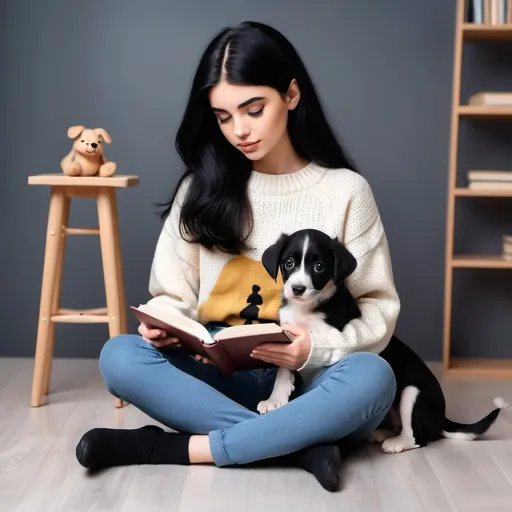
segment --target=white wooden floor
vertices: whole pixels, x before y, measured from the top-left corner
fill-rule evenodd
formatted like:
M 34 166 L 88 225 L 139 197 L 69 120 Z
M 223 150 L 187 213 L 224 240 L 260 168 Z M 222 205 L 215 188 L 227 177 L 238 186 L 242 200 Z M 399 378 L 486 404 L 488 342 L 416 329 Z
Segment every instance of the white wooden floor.
M 396 455 L 386 455 L 373 446 L 348 459 L 342 471 L 344 489 L 336 494 L 324 491 L 308 473 L 298 469 L 258 469 L 164 466 L 149 466 L 114 468 L 90 478 L 76 460 L 74 452 L 77 441 L 85 431 L 95 426 L 134 428 L 149 423 L 158 424 L 130 405 L 117 411 L 110 396 L 104 389 L 95 360 L 55 360 L 50 403 L 37 409 L 29 408 L 32 367 L 32 359 L 0 359 L 0 512 L 106 511 L 135 512 L 167 511 L 196 512 L 220 511 L 225 512 L 350 511 L 431 512 L 512 511 L 512 409 L 504 410 L 492 430 L 482 440 L 474 442 L 443 440 L 426 448 Z M 478 419 L 492 408 L 492 397 L 499 395 L 510 401 L 512 397 L 512 382 L 442 382 L 447 396 L 449 417 L 461 421 Z

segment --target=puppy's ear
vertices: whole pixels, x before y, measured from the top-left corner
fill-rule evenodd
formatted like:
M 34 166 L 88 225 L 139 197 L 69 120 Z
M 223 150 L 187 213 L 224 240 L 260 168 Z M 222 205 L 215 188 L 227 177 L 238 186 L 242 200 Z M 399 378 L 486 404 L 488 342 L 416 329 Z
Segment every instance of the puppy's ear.
M 105 141 L 106 142 L 109 144 L 111 143 L 111 138 L 107 131 L 102 128 L 97 128 L 93 131 L 95 131 L 95 133 L 102 137 Z
M 262 263 L 264 267 L 273 280 L 276 282 L 280 263 L 281 254 L 290 236 L 283 233 L 275 243 L 267 248 L 264 252 L 262 256 Z
M 72 126 L 68 129 L 67 133 L 68 137 L 72 139 L 76 139 L 82 132 L 84 130 L 84 126 L 78 125 L 74 126 Z
M 345 246 L 335 237 L 332 240 L 332 245 L 334 256 L 334 272 L 333 279 L 335 286 L 339 286 L 346 278 L 354 272 L 357 266 L 357 261 L 354 257 L 351 252 L 347 250 Z

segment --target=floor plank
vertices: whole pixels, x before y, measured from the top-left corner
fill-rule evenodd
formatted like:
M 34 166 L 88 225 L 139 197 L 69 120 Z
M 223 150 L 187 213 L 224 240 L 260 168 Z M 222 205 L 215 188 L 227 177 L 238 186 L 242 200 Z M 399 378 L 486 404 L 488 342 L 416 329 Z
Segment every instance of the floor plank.
M 452 512 L 453 509 L 435 471 L 432 468 L 422 449 L 418 449 L 398 454 L 386 454 L 381 451 L 379 445 L 371 445 L 367 451 L 371 467 L 372 475 L 383 511 L 406 512 L 429 512 L 433 511 L 440 512 Z
M 128 466 L 119 468 L 111 468 L 94 475 L 82 475 L 76 480 L 75 484 L 61 508 L 62 512 L 102 511 L 109 512 L 120 511 L 137 470 L 136 466 Z
M 512 486 L 486 449 L 486 443 L 493 443 L 489 441 L 464 441 L 442 440 L 423 449 L 451 502 L 457 511 L 463 512 L 498 511 L 510 511 L 512 502 Z
M 81 402 L 76 405 L 62 430 L 58 439 L 50 449 L 44 461 L 39 468 L 38 475 L 16 511 L 17 512 L 34 512 L 44 503 L 45 510 L 60 511 L 83 510 L 82 504 L 76 505 L 76 499 L 83 487 L 79 481 L 89 482 L 89 478 L 85 469 L 78 464 L 75 455 L 75 449 L 79 440 L 86 431 L 94 427 L 102 427 L 121 428 L 126 415 L 126 411 L 113 408 L 110 400 L 98 400 L 100 401 Z
M 63 427 L 75 406 L 75 402 L 68 402 L 54 403 L 52 407 L 30 408 L 28 404 L 28 399 L 30 388 L 23 380 L 26 376 L 25 372 L 20 370 L 0 392 L 0 448 L 0 496 L 7 494 L 22 494 L 26 493 L 39 474 L 40 467 L 50 450 L 57 440 Z
M 189 468 L 184 466 L 140 466 L 137 469 L 122 505 L 121 512 L 157 512 L 165 510 L 169 512 L 178 512 L 180 508 L 180 503 L 187 478 Z M 202 494 L 204 491 L 202 482 L 199 488 Z M 202 468 L 193 468 L 197 470 Z
M 505 441 L 499 441 L 491 443 L 485 443 L 484 447 L 501 471 L 510 484 L 512 485 L 512 443 Z

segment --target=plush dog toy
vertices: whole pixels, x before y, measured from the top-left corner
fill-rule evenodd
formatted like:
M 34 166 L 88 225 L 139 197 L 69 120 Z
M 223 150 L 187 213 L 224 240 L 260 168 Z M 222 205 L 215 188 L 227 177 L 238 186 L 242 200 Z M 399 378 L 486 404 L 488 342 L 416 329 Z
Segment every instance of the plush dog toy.
M 87 129 L 83 126 L 79 125 L 70 127 L 67 133 L 69 138 L 75 139 L 71 150 L 61 161 L 61 168 L 64 174 L 71 176 L 95 176 L 108 177 L 113 176 L 116 170 L 116 163 L 107 161 L 104 156 L 103 149 L 103 141 L 110 144 L 111 140 L 110 136 L 103 128 Z

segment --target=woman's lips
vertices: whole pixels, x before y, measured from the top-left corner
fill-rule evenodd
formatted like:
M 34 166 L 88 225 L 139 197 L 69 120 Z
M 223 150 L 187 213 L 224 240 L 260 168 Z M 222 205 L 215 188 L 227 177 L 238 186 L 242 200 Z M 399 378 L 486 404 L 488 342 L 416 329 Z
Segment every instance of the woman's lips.
M 251 151 L 256 149 L 256 148 L 259 143 L 259 141 L 254 141 L 256 142 L 249 142 L 239 143 L 238 146 L 242 151 L 247 152 Z

